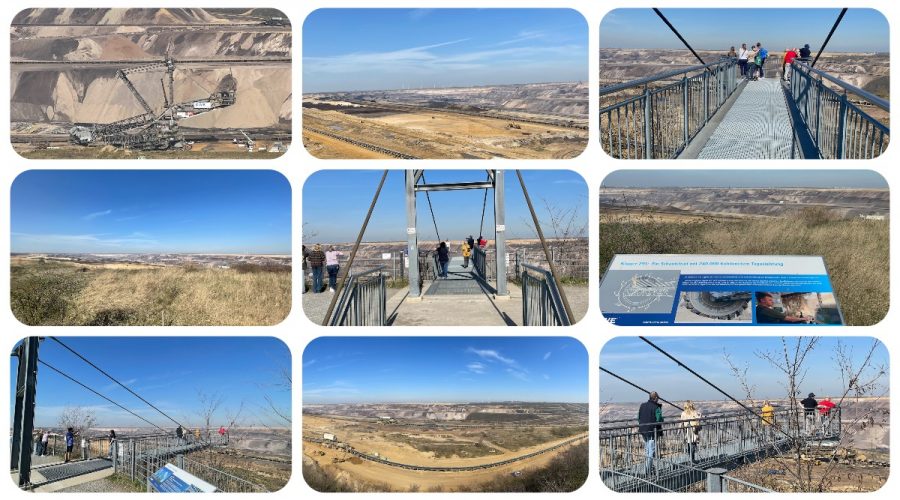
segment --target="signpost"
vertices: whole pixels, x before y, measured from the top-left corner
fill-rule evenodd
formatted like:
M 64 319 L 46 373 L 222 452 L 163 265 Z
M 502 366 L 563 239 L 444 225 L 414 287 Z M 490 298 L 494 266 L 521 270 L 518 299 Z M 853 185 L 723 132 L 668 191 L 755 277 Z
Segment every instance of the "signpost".
M 843 320 L 822 256 L 679 255 L 675 254 L 616 254 L 600 284 L 600 306 L 605 319 L 620 325 L 760 325 L 772 324 L 813 325 L 842 325 Z

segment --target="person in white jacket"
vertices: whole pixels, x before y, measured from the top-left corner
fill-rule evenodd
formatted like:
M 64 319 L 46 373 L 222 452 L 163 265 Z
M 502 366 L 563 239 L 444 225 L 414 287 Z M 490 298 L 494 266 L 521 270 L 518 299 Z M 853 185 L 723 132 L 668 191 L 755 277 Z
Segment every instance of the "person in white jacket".
M 692 401 L 686 401 L 680 417 L 680 424 L 685 434 L 687 449 L 692 463 L 696 463 L 696 453 L 700 435 L 702 414 L 696 407 Z

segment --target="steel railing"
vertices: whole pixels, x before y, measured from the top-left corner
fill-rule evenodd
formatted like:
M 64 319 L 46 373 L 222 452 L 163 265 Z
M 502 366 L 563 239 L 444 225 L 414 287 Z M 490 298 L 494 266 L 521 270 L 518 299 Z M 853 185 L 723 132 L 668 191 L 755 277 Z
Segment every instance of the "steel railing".
M 487 273 L 487 255 L 484 249 L 477 247 L 473 249 L 472 254 L 473 267 L 478 276 L 484 280 L 488 280 L 490 279 Z
M 383 326 L 387 323 L 386 304 L 386 278 L 382 267 L 377 267 L 361 273 L 350 274 L 332 315 L 328 322 L 329 326 Z
M 889 144 L 890 128 L 862 109 L 867 106 L 889 112 L 889 101 L 881 98 L 810 66 L 803 62 L 795 60 L 791 65 L 790 95 L 801 120 L 808 131 L 819 157 L 827 159 L 870 159 L 881 155 Z
M 738 88 L 739 80 L 737 59 L 723 59 L 717 62 L 685 68 L 601 88 L 600 136 L 603 149 L 614 158 L 633 159 L 676 158 Z M 604 106 L 604 101 L 615 101 Z
M 727 469 L 717 467 L 703 468 L 658 457 L 649 460 L 645 455 L 638 458 L 644 463 L 644 468 L 639 470 L 619 471 L 608 469 L 601 469 L 601 478 L 606 486 L 617 492 L 640 493 L 675 492 L 707 492 L 716 493 L 739 492 L 773 492 L 762 486 L 727 475 Z
M 523 270 L 521 276 L 522 288 L 523 322 L 525 326 L 571 326 L 571 320 L 568 316 L 562 302 L 562 298 L 550 271 L 528 264 L 523 264 Z
M 773 453 L 779 453 L 799 442 L 811 442 L 838 439 L 841 434 L 841 408 L 835 407 L 826 416 L 818 412 L 807 413 L 802 410 L 784 409 L 775 411 L 769 419 L 743 412 L 726 413 L 701 417 L 696 437 L 690 436 L 694 431 L 690 421 L 675 420 L 664 422 L 652 433 L 655 443 L 655 457 L 667 459 L 679 463 L 691 463 L 695 466 L 711 466 L 741 457 L 763 456 Z M 600 435 L 600 467 L 626 473 L 641 470 L 645 465 L 646 440 L 641 434 L 639 425 L 633 421 L 624 425 L 621 421 L 601 422 Z M 694 446 L 693 461 L 691 455 L 691 442 Z
M 216 486 L 219 491 L 233 493 L 239 493 L 268 492 L 263 486 L 256 484 L 207 464 L 181 455 L 177 461 L 177 465 L 184 470 Z

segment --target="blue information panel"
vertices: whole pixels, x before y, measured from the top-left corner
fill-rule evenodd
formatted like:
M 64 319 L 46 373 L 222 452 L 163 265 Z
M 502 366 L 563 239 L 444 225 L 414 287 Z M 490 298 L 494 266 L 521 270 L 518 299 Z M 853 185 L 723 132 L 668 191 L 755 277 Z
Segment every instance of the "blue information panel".
M 217 490 L 214 486 L 171 464 L 167 464 L 150 476 L 148 480 L 152 491 L 163 493 L 174 493 L 213 492 Z
M 600 307 L 605 318 L 613 324 L 627 325 L 842 325 L 843 321 L 823 259 L 817 256 L 758 256 L 641 254 L 637 255 L 615 255 L 600 285 Z

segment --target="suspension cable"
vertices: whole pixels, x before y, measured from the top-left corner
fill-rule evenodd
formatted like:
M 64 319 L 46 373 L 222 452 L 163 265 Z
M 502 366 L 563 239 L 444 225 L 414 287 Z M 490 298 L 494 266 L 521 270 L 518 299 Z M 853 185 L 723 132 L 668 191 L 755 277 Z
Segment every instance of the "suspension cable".
M 559 281 L 555 266 L 552 259 L 538 219 L 526 187 L 520 170 L 516 169 L 516 173 L 534 224 L 534 226 L 541 242 L 544 254 L 550 268 L 552 278 L 562 300 L 565 311 L 570 321 L 575 319 L 566 295 Z
M 429 209 L 432 219 L 438 241 L 441 242 L 442 240 L 440 236 L 435 216 L 430 198 L 429 190 L 428 192 L 426 189 L 425 193 Z M 427 180 L 425 178 L 424 170 L 422 173 L 422 178 L 423 184 L 427 184 Z
M 483 234 L 483 227 L 486 208 L 486 204 L 488 192 L 488 188 L 485 188 L 484 191 L 483 208 L 482 206 L 481 222 L 479 232 L 479 239 Z M 489 172 L 487 175 L 487 181 L 491 181 L 491 176 Z
M 169 432 L 131 410 L 116 402 L 67 374 L 57 368 L 38 358 L 38 362 L 43 365 L 82 387 L 116 406 L 134 416 L 140 419 L 165 433 Z
M 817 61 L 827 45 L 838 26 L 841 22 L 848 9 L 849 8 L 843 8 L 840 13 L 832 27 L 822 46 L 820 48 L 816 56 L 810 66 L 811 68 L 814 67 Z
M 366 216 L 358 234 L 356 241 L 353 248 L 345 271 L 341 272 L 337 289 L 333 295 L 330 303 L 321 323 L 323 326 L 327 326 L 334 309 L 344 287 L 362 239 L 387 176 L 389 170 L 385 169 L 372 200 Z
M 76 351 L 61 341 L 56 337 L 50 336 L 49 338 L 68 350 L 111 380 L 120 386 L 158 412 L 179 426 L 186 428 L 186 427 L 154 405 L 142 397 L 130 388 L 105 371 Z
M 645 337 L 639 336 L 640 339 L 671 360 L 675 362 L 678 366 L 683 368 L 693 375 L 698 378 L 733 402 L 756 417 L 763 419 L 762 415 L 746 405 L 692 369 L 661 348 L 656 345 Z M 791 439 L 796 439 L 778 426 L 772 426 L 777 430 L 786 436 Z
M 652 392 L 620 376 L 615 373 L 600 366 L 600 370 L 633 387 L 649 395 Z M 657 393 L 658 398 L 662 401 L 682 411 L 685 409 L 661 397 L 660 398 Z
M 703 60 L 699 55 L 682 36 L 676 28 L 672 24 L 662 13 L 657 7 L 652 9 L 678 38 L 690 51 L 698 61 L 705 66 L 706 64 Z M 709 68 L 706 68 L 707 71 L 710 71 Z

